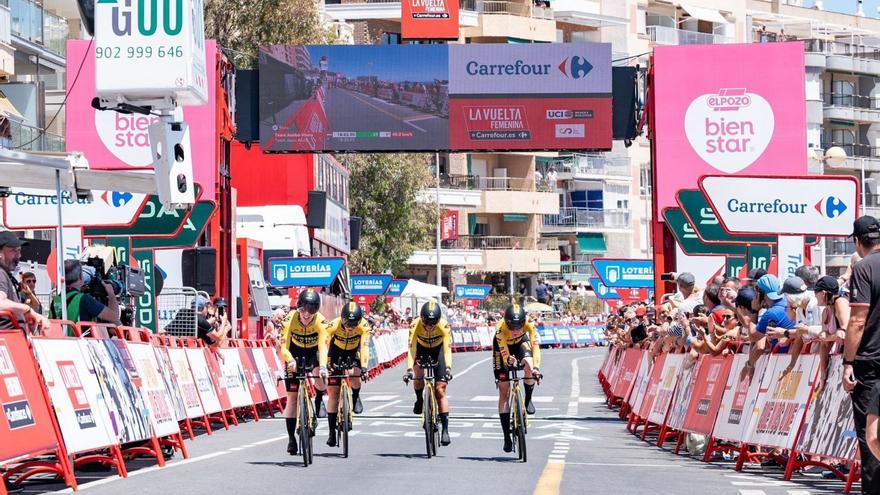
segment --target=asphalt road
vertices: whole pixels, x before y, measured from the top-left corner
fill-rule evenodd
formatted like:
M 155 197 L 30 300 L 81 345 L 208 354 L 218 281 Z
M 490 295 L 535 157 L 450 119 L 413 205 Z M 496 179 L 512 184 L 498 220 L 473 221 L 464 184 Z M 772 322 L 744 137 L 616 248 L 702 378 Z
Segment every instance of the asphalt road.
M 429 149 L 448 149 L 448 120 L 432 114 L 420 112 L 412 108 L 387 102 L 378 98 L 342 88 L 325 88 L 325 112 L 332 132 L 363 132 L 398 133 L 400 136 L 388 135 L 381 137 L 337 138 L 328 136 L 325 145 L 327 149 L 353 150 L 357 149 L 386 150 Z M 276 113 L 274 120 L 260 122 L 264 132 L 271 132 L 272 123 L 276 123 L 281 127 L 302 106 L 302 102 L 294 102 L 286 108 Z
M 597 493 L 622 494 L 681 494 L 698 493 L 756 495 L 842 493 L 842 483 L 799 477 L 797 482 L 782 482 L 782 469 L 751 467 L 737 474 L 730 463 L 705 464 L 650 445 L 629 434 L 615 413 L 605 406 L 596 377 L 605 348 L 546 351 L 543 369 L 545 380 L 535 393 L 538 414 L 532 420 L 528 438 L 529 462 L 523 465 L 501 450 L 501 435 L 496 413 L 494 385 L 487 353 L 454 354 L 456 378 L 450 385 L 452 446 L 441 448 L 437 458 L 425 459 L 419 422 L 411 413 L 413 393 L 401 383 L 402 367 L 387 371 L 364 388 L 365 413 L 357 418 L 351 442 L 351 458 L 342 459 L 338 450 L 326 447 L 326 421 L 317 431 L 315 464 L 305 469 L 298 458 L 286 455 L 286 435 L 282 419 L 265 418 L 187 442 L 190 459 L 173 458 L 165 468 L 155 468 L 149 462 L 132 463 L 128 480 L 99 473 L 79 473 L 82 492 L 90 494 L 247 493 L 274 494 L 307 494 L 341 490 L 362 495 L 404 493 L 505 495 L 528 494 L 543 495 Z M 28 488 L 27 493 L 42 493 L 60 487 L 55 483 Z

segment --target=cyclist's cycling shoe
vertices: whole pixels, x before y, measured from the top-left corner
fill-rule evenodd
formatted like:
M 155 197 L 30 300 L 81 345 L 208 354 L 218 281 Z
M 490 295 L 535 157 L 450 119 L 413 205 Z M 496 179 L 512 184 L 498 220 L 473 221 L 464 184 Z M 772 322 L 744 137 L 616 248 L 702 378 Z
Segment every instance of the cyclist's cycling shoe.
M 327 417 L 327 413 L 326 408 L 322 400 L 316 400 L 315 408 L 316 410 L 316 414 L 318 418 L 325 418 Z
M 298 448 L 297 441 L 294 439 L 290 439 L 288 444 L 287 451 L 290 455 L 297 455 L 298 453 Z
M 327 441 L 327 445 L 330 447 L 336 447 L 337 445 L 337 441 L 336 432 L 331 430 L 330 434 Z
M 417 400 L 414 405 L 413 410 L 413 414 L 422 414 L 423 406 L 423 401 L 421 400 Z
M 503 448 L 504 452 L 508 453 L 512 452 L 513 448 L 512 438 L 509 435 L 504 437 L 504 441 Z
M 531 401 L 529 401 L 526 405 L 526 410 L 529 415 L 533 415 L 536 413 L 536 409 Z
M 441 441 L 440 439 L 441 446 L 446 446 L 450 445 L 451 441 L 448 431 L 444 429 L 441 434 Z
M 356 414 L 361 414 L 363 411 L 363 407 L 362 402 L 360 397 L 358 397 L 354 405 L 353 412 Z

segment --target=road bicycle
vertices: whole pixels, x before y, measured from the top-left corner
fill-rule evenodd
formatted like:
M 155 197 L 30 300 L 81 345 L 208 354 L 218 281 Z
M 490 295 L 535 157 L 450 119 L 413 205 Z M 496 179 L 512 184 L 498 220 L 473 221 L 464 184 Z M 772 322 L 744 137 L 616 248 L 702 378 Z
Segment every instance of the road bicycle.
M 434 358 L 423 356 L 418 358 L 417 363 L 420 368 L 424 371 L 424 377 L 420 380 L 424 380 L 425 385 L 422 391 L 422 400 L 423 406 L 422 413 L 423 427 L 425 434 L 427 458 L 437 455 L 437 448 L 440 442 L 440 434 L 438 424 L 439 413 L 438 406 L 435 395 L 435 380 L 434 371 L 438 361 Z M 404 382 L 408 383 L 410 379 L 409 375 L 404 376 Z
M 528 416 L 525 409 L 525 403 L 524 390 L 521 383 L 520 373 L 524 368 L 520 362 L 516 366 L 508 367 L 508 378 L 498 382 L 508 382 L 512 383 L 511 390 L 509 396 L 509 408 L 511 416 L 511 425 L 513 445 L 513 451 L 518 454 L 518 459 L 523 462 L 527 462 L 527 452 L 526 437 L 528 425 Z
M 297 402 L 297 430 L 299 434 L 299 449 L 303 459 L 303 465 L 306 467 L 313 463 L 313 438 L 316 426 L 316 415 L 314 409 L 314 403 L 309 380 L 311 376 L 305 368 L 305 358 L 298 357 L 294 359 L 297 364 L 297 370 L 293 377 L 298 381 Z
M 352 428 L 353 422 L 353 400 L 352 391 L 350 383 L 350 376 L 345 372 L 360 366 L 350 356 L 338 363 L 334 363 L 333 370 L 335 374 L 328 377 L 341 380 L 340 386 L 338 411 L 339 415 L 337 424 L 338 436 L 342 450 L 343 457 L 347 459 L 349 452 L 349 432 Z

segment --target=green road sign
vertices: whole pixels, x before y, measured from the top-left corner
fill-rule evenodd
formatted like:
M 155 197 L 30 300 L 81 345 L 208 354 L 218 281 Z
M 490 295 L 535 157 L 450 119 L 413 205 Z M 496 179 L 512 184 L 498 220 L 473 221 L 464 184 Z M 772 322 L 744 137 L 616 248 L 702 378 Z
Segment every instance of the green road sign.
M 153 333 L 157 333 L 157 319 L 155 289 L 154 251 L 150 250 L 134 251 L 134 256 L 138 262 L 145 279 L 146 291 L 142 296 L 135 298 L 135 319 L 138 326 L 147 328 Z
M 727 260 L 725 270 L 725 275 L 729 277 L 738 277 L 742 269 L 746 265 L 747 257 L 728 257 Z
M 702 241 L 709 244 L 717 243 L 728 244 L 776 244 L 777 236 L 768 236 L 732 235 L 727 233 L 718 220 L 703 192 L 699 190 L 681 190 L 676 194 L 677 201 L 691 225 L 695 228 L 697 234 Z M 805 237 L 805 242 L 810 245 L 816 244 L 819 240 L 814 236 Z
M 197 240 L 204 230 L 210 218 L 215 210 L 215 204 L 211 201 L 202 201 L 197 203 L 177 235 L 170 237 L 163 238 L 149 237 L 140 237 L 132 239 L 132 249 L 138 250 L 145 249 L 160 249 L 189 248 L 196 244 Z
M 92 237 L 121 236 L 142 237 L 173 237 L 179 234 L 193 210 L 176 210 L 168 211 L 164 210 L 157 195 L 150 195 L 134 225 L 127 227 L 91 227 L 83 229 L 83 237 Z M 200 198 L 201 188 L 196 183 L 196 197 Z
M 686 254 L 693 255 L 711 255 L 746 256 L 746 246 L 738 244 L 707 244 L 700 239 L 681 208 L 667 208 L 663 210 L 664 219 L 672 232 L 676 240 Z
M 131 245 L 131 239 L 126 237 L 107 238 L 105 245 L 113 248 L 115 252 L 116 262 L 128 265 L 130 263 Z M 105 268 L 110 268 L 109 266 Z
M 748 247 L 747 254 L 747 258 L 749 270 L 756 268 L 760 268 L 766 270 L 768 269 L 771 261 L 772 254 L 773 254 L 771 246 L 763 245 L 753 245 Z

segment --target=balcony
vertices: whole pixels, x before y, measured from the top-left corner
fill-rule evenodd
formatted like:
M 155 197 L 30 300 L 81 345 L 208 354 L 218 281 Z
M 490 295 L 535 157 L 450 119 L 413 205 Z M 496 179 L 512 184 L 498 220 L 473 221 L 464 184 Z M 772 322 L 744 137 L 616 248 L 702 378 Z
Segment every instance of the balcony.
M 65 152 L 65 142 L 63 137 L 58 135 L 47 132 L 43 132 L 41 129 L 23 124 L 10 120 L 11 142 L 9 148 L 24 151 L 40 151 Z
M 655 26 L 647 26 L 647 36 L 650 41 L 657 45 L 682 45 L 705 44 L 727 44 L 735 42 L 734 38 L 720 35 L 684 30 L 663 26 L 653 25 Z
M 880 123 L 880 100 L 876 97 L 866 95 L 844 94 L 829 93 L 824 96 L 824 106 L 823 115 L 825 119 L 834 120 L 841 120 L 865 123 Z
M 630 210 L 613 210 L 566 207 L 568 208 L 560 208 L 560 213 L 556 215 L 544 215 L 542 232 L 556 234 L 586 232 L 630 231 Z
M 631 160 L 626 156 L 610 156 L 606 154 L 574 154 L 568 157 L 562 157 L 552 162 L 550 166 L 556 168 L 560 180 L 576 179 L 587 180 L 605 180 L 610 179 L 628 181 L 632 181 Z
M 808 67 L 826 68 L 830 70 L 851 73 L 858 73 L 874 75 L 880 75 L 880 47 L 817 39 L 804 40 L 806 53 L 805 62 Z
M 46 11 L 39 5 L 30 0 L 9 0 L 11 15 L 11 34 L 24 41 L 39 46 L 60 57 L 64 57 L 66 53 L 66 43 L 70 36 L 69 30 L 66 20 Z
M 497 38 L 512 38 L 533 41 L 554 42 L 556 38 L 556 26 L 553 10 L 548 7 L 535 6 L 532 0 L 509 1 L 505 0 L 461 0 L 461 6 L 462 12 L 476 12 L 478 19 L 477 26 L 471 27 L 463 25 L 463 35 L 468 38 L 490 37 Z
M 14 54 L 15 50 L 12 46 L 11 35 L 11 13 L 8 7 L 0 0 L 0 77 L 14 75 Z
M 560 272 L 545 272 L 541 273 L 540 277 L 552 281 L 561 281 L 580 282 L 587 283 L 591 277 L 595 277 L 595 273 L 591 261 L 568 261 L 559 263 Z
M 324 11 L 332 18 L 338 21 L 385 20 L 400 21 L 401 15 L 401 0 L 324 0 Z M 466 9 L 463 1 L 458 19 L 460 26 L 478 26 L 478 13 L 471 9 Z

